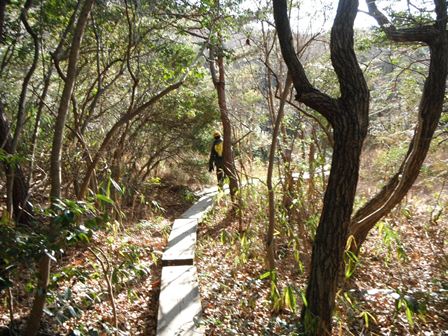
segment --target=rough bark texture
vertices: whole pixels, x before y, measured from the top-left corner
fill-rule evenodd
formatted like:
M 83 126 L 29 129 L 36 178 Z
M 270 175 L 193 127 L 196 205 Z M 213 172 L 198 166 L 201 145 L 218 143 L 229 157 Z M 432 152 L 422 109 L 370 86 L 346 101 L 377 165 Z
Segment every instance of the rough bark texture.
M 398 42 L 404 41 L 409 42 L 421 41 L 428 43 L 430 50 L 430 64 L 427 77 L 424 86 L 418 112 L 418 120 L 406 155 L 398 171 L 379 192 L 360 209 L 354 215 L 350 224 L 350 233 L 354 238 L 354 245 L 352 249 L 358 252 L 369 232 L 380 219 L 388 214 L 405 196 L 417 178 L 430 146 L 431 141 L 438 124 L 443 107 L 448 67 L 448 43 L 446 29 L 446 3 L 442 1 L 436 1 L 437 21 L 433 26 L 402 30 L 398 30 L 388 22 L 386 17 L 376 8 L 374 0 L 369 5 L 369 10 L 377 19 L 380 24 L 387 26 L 385 30 L 389 38 Z M 416 31 L 421 28 L 421 32 Z
M 438 123 L 443 105 L 447 72 L 448 49 L 446 28 L 447 20 L 446 2 L 442 0 L 434 0 L 437 19 L 433 25 L 402 29 L 396 29 L 377 8 L 374 0 L 368 1 L 369 11 L 377 20 L 390 39 L 397 42 L 423 42 L 429 46 L 431 54 L 430 67 L 419 108 L 419 119 L 408 152 L 399 170 L 382 190 L 350 219 L 358 176 L 359 164 L 359 157 L 368 122 L 368 90 L 353 51 L 353 23 L 358 4 L 356 0 L 340 0 L 331 35 L 331 55 L 333 66 L 338 78 L 342 96 L 336 101 L 313 88 L 307 78 L 304 70 L 294 53 L 291 42 L 292 38 L 287 17 L 286 0 L 274 0 L 274 14 L 283 56 L 291 72 L 297 93 L 297 99 L 322 114 L 332 124 L 334 131 L 334 149 L 330 176 L 324 199 L 323 209 L 313 248 L 311 272 L 307 290 L 308 306 L 304 308 L 302 316 L 306 332 L 310 334 L 323 335 L 331 332 L 331 312 L 333 308 L 338 275 L 348 231 L 354 236 L 358 248 L 376 222 L 388 213 L 396 205 L 400 202 L 415 181 L 429 148 L 430 142 Z
M 353 23 L 357 12 L 358 2 L 354 0 L 340 0 L 331 35 L 331 60 L 340 85 L 341 97 L 334 99 L 318 91 L 310 83 L 292 45 L 292 37 L 287 14 L 286 0 L 274 0 L 274 16 L 283 56 L 291 74 L 297 94 L 296 99 L 319 112 L 330 122 L 334 131 L 334 148 L 329 179 L 324 198 L 323 207 L 313 246 L 311 269 L 306 295 L 308 305 L 302 310 L 302 320 L 307 334 L 324 335 L 331 333 L 331 319 L 338 282 L 338 276 L 342 262 L 354 200 L 358 178 L 360 157 L 363 141 L 367 132 L 369 95 L 367 86 L 353 50 Z

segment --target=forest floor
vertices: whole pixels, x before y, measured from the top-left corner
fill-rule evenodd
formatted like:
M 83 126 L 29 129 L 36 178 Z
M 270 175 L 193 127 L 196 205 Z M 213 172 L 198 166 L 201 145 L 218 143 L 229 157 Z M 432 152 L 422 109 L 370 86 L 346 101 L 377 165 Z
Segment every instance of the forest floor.
M 334 317 L 334 335 L 448 335 L 448 217 L 443 205 L 448 204 L 448 184 L 440 182 L 446 178 L 445 164 L 420 178 L 405 200 L 371 232 L 354 273 L 337 294 L 337 305 Z M 128 215 L 120 221 L 112 221 L 102 230 L 97 231 L 88 243 L 68 249 L 52 269 L 50 297 L 44 316 L 41 335 L 113 335 L 114 318 L 104 272 L 95 254 L 112 267 L 108 274 L 114 287 L 114 298 L 120 335 L 155 335 L 161 267 L 160 258 L 165 247 L 172 221 L 192 205 L 195 197 L 189 188 L 162 183 L 150 187 L 147 194 L 121 210 Z M 303 222 L 288 223 L 284 218 L 278 218 L 279 225 L 276 234 L 277 272 L 274 279 L 264 271 L 264 234 L 267 221 L 266 190 L 260 185 L 246 187 L 243 192 L 243 215 L 240 223 L 230 208 L 229 196 L 219 195 L 214 209 L 199 227 L 198 246 L 196 254 L 201 299 L 204 310 L 203 320 L 207 335 L 225 336 L 230 335 L 297 335 L 299 317 L 305 291 L 311 247 L 310 232 L 314 231 L 318 216 Z M 34 268 L 17 270 L 16 284 L 25 284 L 11 288 L 14 299 L 14 326 L 20 335 L 23 330 L 32 300 Z M 7 334 L 5 328 L 10 322 L 6 292 L 0 293 L 0 335 Z M 371 195 L 370 185 L 375 183 L 367 179 L 360 185 L 363 195 Z M 242 223 L 244 235 L 237 232 Z M 320 205 L 316 204 L 316 214 Z
M 429 174 L 423 174 L 404 201 L 388 216 L 373 229 L 364 245 L 354 273 L 345 283 L 337 295 L 333 335 L 448 335 L 448 217 L 444 205 L 448 204 L 448 189 L 445 162 Z M 308 234 L 304 240 L 300 233 L 313 231 L 313 221 L 304 222 L 301 229 L 299 221 L 291 224 L 278 217 L 278 230 L 276 234 L 277 272 L 273 282 L 265 271 L 264 250 L 267 206 L 266 190 L 257 187 L 243 192 L 245 201 L 242 219 L 243 233 L 238 233 L 239 221 L 230 215 L 230 201 L 223 198 L 208 219 L 199 226 L 198 246 L 196 262 L 198 269 L 200 293 L 204 310 L 204 323 L 206 327 L 206 335 L 222 336 L 227 335 L 297 335 L 300 327 L 298 323 L 305 290 L 312 242 Z M 368 176 L 370 170 L 366 170 L 364 184 L 359 187 L 364 195 L 371 195 L 372 191 L 367 187 L 378 181 L 378 176 Z
M 434 204 L 428 203 L 426 207 L 415 203 L 418 199 L 412 198 L 407 200 L 406 206 L 397 210 L 379 226 L 374 229 L 364 246 L 361 258 L 354 274 L 337 294 L 337 306 L 334 321 L 334 335 L 448 335 L 448 253 L 447 238 L 448 224 L 445 216 L 444 221 L 430 223 L 427 210 Z M 311 254 L 305 244 L 294 251 L 294 241 L 283 237 L 281 241 L 277 240 L 277 282 L 273 291 L 270 279 L 264 276 L 264 236 L 254 215 L 251 222 L 245 221 L 245 235 L 238 234 L 238 222 L 226 215 L 227 204 L 222 201 L 220 211 L 215 211 L 211 219 L 200 226 L 199 245 L 197 261 L 201 296 L 204 309 L 204 319 L 207 330 L 206 335 L 296 335 L 298 318 L 302 303 L 301 297 L 305 290 L 308 270 L 306 266 Z M 411 216 L 408 212 L 411 207 L 413 212 Z M 296 260 L 299 254 L 301 263 Z
M 93 252 L 111 266 L 110 277 L 113 285 L 118 327 L 123 332 L 119 335 L 155 335 L 157 319 L 158 299 L 160 288 L 160 277 L 162 265 L 160 258 L 165 247 L 172 221 L 190 207 L 194 200 L 193 193 L 187 188 L 163 183 L 150 188 L 145 199 L 141 199 L 131 208 L 124 207 L 120 210 L 130 215 L 123 219 L 121 224 L 117 221 L 112 221 L 106 229 L 97 231 L 88 244 L 69 248 L 52 269 L 50 287 L 50 301 L 45 310 L 40 335 L 112 335 L 114 323 L 113 313 L 104 273 Z M 26 283 L 25 289 L 16 285 L 12 289 L 14 300 L 14 326 L 18 336 L 22 334 L 32 301 L 32 287 L 35 269 L 20 269 L 15 280 L 20 284 Z M 4 290 L 0 295 L 0 335 L 9 335 L 7 330 L 10 320 L 6 294 Z

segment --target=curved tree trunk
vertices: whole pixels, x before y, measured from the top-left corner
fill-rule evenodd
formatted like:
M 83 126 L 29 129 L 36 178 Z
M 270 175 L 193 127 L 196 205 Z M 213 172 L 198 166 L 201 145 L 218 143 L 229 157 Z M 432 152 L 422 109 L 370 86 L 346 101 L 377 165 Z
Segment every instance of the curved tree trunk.
M 296 99 L 319 112 L 330 122 L 334 131 L 334 147 L 330 175 L 324 198 L 323 207 L 313 246 L 311 269 L 306 294 L 307 304 L 303 307 L 302 320 L 306 333 L 312 335 L 326 335 L 331 333 L 331 320 L 338 283 L 338 276 L 342 262 L 357 185 L 361 150 L 367 132 L 369 93 L 363 74 L 357 62 L 353 47 L 353 25 L 357 12 L 358 0 L 340 0 L 331 35 L 331 59 L 340 84 L 341 98 L 334 99 L 318 91 L 309 81 L 292 45 L 292 37 L 287 14 L 286 0 L 274 0 L 274 16 L 283 57 L 291 74 L 297 94 Z
M 405 159 L 398 172 L 375 198 L 371 200 L 350 219 L 359 169 L 359 157 L 368 122 L 368 104 L 369 96 L 366 84 L 358 65 L 353 49 L 353 22 L 356 15 L 358 2 L 354 0 L 340 0 L 331 35 L 331 54 L 333 66 L 338 77 L 342 96 L 336 101 L 316 90 L 309 82 L 301 63 L 298 61 L 291 43 L 292 37 L 287 19 L 286 0 L 274 0 L 274 15 L 283 56 L 291 72 L 298 100 L 322 114 L 330 123 L 334 130 L 334 149 L 330 176 L 325 195 L 322 213 L 313 248 L 312 265 L 307 291 L 308 306 L 304 307 L 302 316 L 306 333 L 320 335 L 331 333 L 331 313 L 334 303 L 338 275 L 349 228 L 359 247 L 374 224 L 400 202 L 414 182 L 429 148 L 430 142 L 438 123 L 443 103 L 447 73 L 448 49 L 446 26 L 447 22 L 447 3 L 443 0 L 434 0 L 437 19 L 434 24 L 412 28 L 397 29 L 376 7 L 375 0 L 368 1 L 369 12 L 378 22 L 391 40 L 398 42 L 424 42 L 430 47 L 431 55 L 430 67 L 419 109 L 419 119 L 414 136 Z
M 448 42 L 445 29 L 446 25 L 446 6 L 443 1 L 439 1 L 439 26 L 432 37 L 427 40 L 430 48 L 430 64 L 427 78 L 425 82 L 419 107 L 417 123 L 415 127 L 413 139 L 411 141 L 406 155 L 398 171 L 382 189 L 382 190 L 357 211 L 350 222 L 350 234 L 354 237 L 352 249 L 358 253 L 369 232 L 379 220 L 388 214 L 405 196 L 416 180 L 429 149 L 431 141 L 438 124 L 443 107 L 448 67 Z M 392 40 L 402 41 L 404 37 L 400 34 L 396 34 L 396 30 L 386 31 Z M 407 41 L 417 41 L 421 38 L 416 34 L 408 34 Z M 372 3 L 370 9 L 372 13 L 379 13 Z
M 40 42 L 38 37 L 29 24 L 27 16 L 28 12 L 32 5 L 32 0 L 27 0 L 20 14 L 20 19 L 26 30 L 30 35 L 32 37 L 34 46 L 33 61 L 24 78 L 22 85 L 21 92 L 19 97 L 16 126 L 14 132 L 9 148 L 9 154 L 14 155 L 16 154 L 19 141 L 25 122 L 26 113 L 25 108 L 29 84 L 32 77 L 37 66 L 39 55 Z M 11 164 L 7 169 L 7 183 L 6 187 L 7 191 L 7 204 L 8 212 L 13 215 L 14 219 L 18 217 L 13 213 L 17 205 L 13 205 L 14 201 L 14 197 L 13 193 L 18 189 L 14 188 L 16 168 L 14 164 Z M 18 183 L 22 177 L 24 178 L 22 172 L 17 172 L 18 174 L 22 174 L 21 178 L 18 179 Z

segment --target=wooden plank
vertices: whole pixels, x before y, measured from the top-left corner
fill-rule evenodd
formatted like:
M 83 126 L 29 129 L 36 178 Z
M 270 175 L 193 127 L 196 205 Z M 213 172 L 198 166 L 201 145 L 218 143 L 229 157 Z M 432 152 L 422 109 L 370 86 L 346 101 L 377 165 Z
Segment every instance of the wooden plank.
M 161 283 L 161 290 L 159 300 L 158 318 L 157 327 L 157 336 L 195 336 L 204 335 L 204 331 L 202 327 L 198 326 L 202 312 L 202 308 L 199 295 L 197 277 L 197 271 L 195 266 L 172 266 L 162 268 Z
M 162 263 L 164 266 L 171 265 L 192 265 L 193 263 L 196 241 L 197 219 L 193 218 L 188 219 L 176 219 L 173 224 L 172 230 L 168 242 L 167 247 L 162 257 Z
M 200 222 L 201 222 L 206 213 L 212 208 L 213 203 L 213 199 L 215 195 L 215 193 L 211 193 L 204 196 L 199 199 L 197 203 L 196 203 L 180 216 L 180 218 L 187 219 L 197 219 L 199 223 Z

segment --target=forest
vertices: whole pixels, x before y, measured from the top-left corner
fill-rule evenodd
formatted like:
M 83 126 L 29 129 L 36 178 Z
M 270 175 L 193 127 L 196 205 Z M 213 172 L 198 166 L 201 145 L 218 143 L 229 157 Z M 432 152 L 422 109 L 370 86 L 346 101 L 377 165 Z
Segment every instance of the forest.
M 443 0 L 149 0 L 0 0 L 0 335 L 159 335 L 448 335 L 448 106 L 445 99 L 448 68 L 447 2 Z M 201 312 L 191 320 L 200 332 L 160 332 L 170 315 L 161 315 L 164 270 L 188 264 L 167 264 L 164 255 L 180 222 L 205 196 L 211 203 L 195 223 L 193 265 Z

